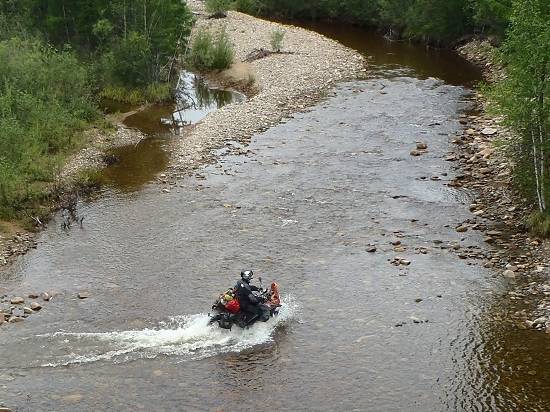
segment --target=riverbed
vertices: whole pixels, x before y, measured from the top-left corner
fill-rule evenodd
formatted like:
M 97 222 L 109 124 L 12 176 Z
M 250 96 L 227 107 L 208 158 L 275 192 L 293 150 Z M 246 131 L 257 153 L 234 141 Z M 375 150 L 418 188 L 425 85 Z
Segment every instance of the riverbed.
M 544 335 L 518 329 L 503 321 L 508 283 L 476 262 L 458 257 L 454 246 L 484 249 L 483 237 L 476 232 L 457 233 L 455 227 L 469 217 L 470 193 L 447 186 L 457 172 L 445 158 L 451 140 L 460 129 L 458 115 L 468 108 L 468 88 L 476 79 L 476 71 L 461 60 L 451 60 L 445 69 L 423 49 L 389 43 L 369 32 L 353 40 L 377 50 L 371 61 L 370 79 L 343 83 L 309 112 L 298 114 L 252 139 L 246 154 L 233 155 L 237 142 L 215 152 L 219 160 L 181 181 L 167 193 L 160 194 L 156 183 L 140 183 L 140 190 L 124 190 L 115 184 L 108 185 L 98 200 L 79 203 L 78 213 L 86 218 L 82 226 L 64 231 L 59 215 L 40 236 L 38 248 L 19 260 L 9 275 L 13 291 L 50 290 L 55 296 L 45 309 L 20 324 L 1 329 L 0 402 L 17 410 L 317 410 L 321 411 L 546 410 L 550 407 L 548 341 Z M 221 331 L 206 326 L 208 308 L 218 293 L 235 282 L 240 269 L 251 268 L 266 281 L 278 280 L 286 304 L 278 320 L 244 331 Z M 427 152 L 418 157 L 409 155 L 419 142 L 427 144 Z M 401 59 L 396 47 L 412 48 Z M 81 290 L 90 295 L 86 300 L 76 298 Z

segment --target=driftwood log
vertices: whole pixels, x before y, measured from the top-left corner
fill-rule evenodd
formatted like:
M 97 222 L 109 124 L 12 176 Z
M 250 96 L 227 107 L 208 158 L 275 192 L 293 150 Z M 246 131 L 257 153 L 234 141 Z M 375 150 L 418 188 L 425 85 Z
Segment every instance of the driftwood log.
M 258 49 L 254 49 L 248 54 L 244 60 L 244 62 L 252 62 L 269 56 L 275 54 L 295 54 L 292 52 L 272 51 L 262 48 Z

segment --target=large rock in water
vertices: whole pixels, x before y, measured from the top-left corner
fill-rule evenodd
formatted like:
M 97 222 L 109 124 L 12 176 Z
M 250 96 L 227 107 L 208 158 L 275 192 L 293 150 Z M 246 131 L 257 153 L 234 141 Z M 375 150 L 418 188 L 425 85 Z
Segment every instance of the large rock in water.
M 35 302 L 31 302 L 30 307 L 33 311 L 40 311 L 38 310 L 42 309 L 42 307 L 39 303 Z
M 516 274 L 511 270 L 508 269 L 503 272 L 503 275 L 505 278 L 512 279 L 516 278 Z

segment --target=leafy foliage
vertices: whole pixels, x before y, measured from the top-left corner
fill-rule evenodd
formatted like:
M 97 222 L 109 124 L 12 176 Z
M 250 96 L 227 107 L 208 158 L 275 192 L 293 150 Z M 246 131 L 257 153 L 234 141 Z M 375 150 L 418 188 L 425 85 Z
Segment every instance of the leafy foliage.
M 93 99 L 87 69 L 80 63 L 70 49 L 59 52 L 35 40 L 22 40 L 16 38 L 0 42 L 0 59 L 3 63 L 0 67 L 0 217 L 8 217 L 16 214 L 21 205 L 41 195 L 36 182 L 46 182 L 52 180 L 64 154 L 76 146 L 76 132 L 84 127 L 98 116 Z
M 431 43 L 448 43 L 464 34 L 476 31 L 502 35 L 508 23 L 508 19 L 512 6 L 512 0 L 342 0 L 236 0 L 233 7 L 243 12 L 291 18 L 320 19 L 334 19 L 378 27 L 406 38 L 415 38 Z
M 501 51 L 500 57 L 506 68 L 506 78 L 494 86 L 492 97 L 509 125 L 520 139 L 514 145 L 512 152 L 516 159 L 516 176 L 536 201 L 540 212 L 544 214 L 548 212 L 550 177 L 549 179 L 550 121 L 550 105 L 548 97 L 550 93 L 550 51 L 548 47 L 550 43 L 550 26 L 547 21 L 550 14 L 550 4 L 545 0 L 516 0 L 511 18 L 511 25 Z
M 222 70 L 230 67 L 234 60 L 234 51 L 228 35 L 224 27 L 214 33 L 211 29 L 202 27 L 198 29 L 192 42 L 191 49 L 188 60 L 190 65 L 198 70 Z
M 168 84 L 175 60 L 186 47 L 193 19 L 185 3 L 178 0 L 1 0 L 0 8 L 0 218 L 18 216 L 25 209 L 44 197 L 48 186 L 68 153 L 80 146 L 82 138 L 80 132 L 99 116 L 94 94 L 107 94 L 128 100 L 149 99 L 155 101 L 171 96 Z

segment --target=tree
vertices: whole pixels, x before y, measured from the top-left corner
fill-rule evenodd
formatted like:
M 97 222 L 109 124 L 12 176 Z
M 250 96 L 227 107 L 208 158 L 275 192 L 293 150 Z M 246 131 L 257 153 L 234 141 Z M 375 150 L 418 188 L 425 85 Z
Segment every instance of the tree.
M 510 25 L 502 50 L 501 58 L 506 67 L 506 78 L 495 86 L 492 96 L 505 116 L 508 124 L 516 132 L 520 139 L 516 146 L 517 173 L 525 177 L 525 182 L 532 191 L 540 213 L 547 214 L 549 201 L 548 188 L 549 183 L 550 115 L 550 106 L 548 96 L 550 92 L 550 48 L 550 26 L 548 22 L 550 15 L 550 3 L 546 0 L 515 0 Z

